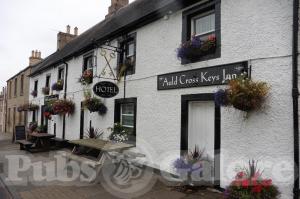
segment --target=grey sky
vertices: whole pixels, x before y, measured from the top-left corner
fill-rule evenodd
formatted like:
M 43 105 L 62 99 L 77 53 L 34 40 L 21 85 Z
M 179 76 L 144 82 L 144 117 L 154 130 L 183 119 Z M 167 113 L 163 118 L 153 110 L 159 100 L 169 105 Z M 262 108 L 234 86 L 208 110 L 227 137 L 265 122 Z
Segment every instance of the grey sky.
M 40 50 L 42 53 L 42 57 L 48 56 L 56 50 L 56 36 L 59 31 L 65 31 L 66 25 L 70 24 L 72 29 L 76 26 L 79 28 L 79 33 L 81 33 L 94 25 L 104 19 L 109 5 L 111 0 L 29 0 L 0 0 L 0 25 L 1 29 L 0 34 L 0 65 L 1 69 L 0 76 L 0 85 L 1 87 L 6 85 L 6 80 L 27 66 L 28 66 L 28 59 L 31 53 L 31 50 Z

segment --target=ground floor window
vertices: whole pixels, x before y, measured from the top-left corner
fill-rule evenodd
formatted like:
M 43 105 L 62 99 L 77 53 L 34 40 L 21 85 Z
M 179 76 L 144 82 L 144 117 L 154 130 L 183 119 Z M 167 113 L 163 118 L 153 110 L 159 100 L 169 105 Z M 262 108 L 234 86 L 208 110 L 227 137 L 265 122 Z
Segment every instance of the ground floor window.
M 136 132 L 136 116 L 137 102 L 137 98 L 126 98 L 124 99 L 116 99 L 115 102 L 115 123 L 119 123 L 120 124 L 130 132 L 130 134 L 135 140 Z

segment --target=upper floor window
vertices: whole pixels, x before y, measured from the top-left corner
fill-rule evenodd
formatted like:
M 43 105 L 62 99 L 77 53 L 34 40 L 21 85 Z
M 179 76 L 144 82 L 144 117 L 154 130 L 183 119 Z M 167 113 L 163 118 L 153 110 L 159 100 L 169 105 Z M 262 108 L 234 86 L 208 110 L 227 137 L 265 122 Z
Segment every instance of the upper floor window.
M 12 79 L 9 83 L 9 97 L 11 100 L 12 96 Z
M 46 81 L 45 86 L 46 88 L 50 88 L 50 85 L 51 75 L 47 75 L 46 77 Z
M 221 51 L 220 46 L 221 42 L 220 21 L 221 21 L 220 10 L 220 1 L 212 1 L 214 2 L 209 2 L 198 5 L 190 9 L 183 12 L 182 40 L 182 46 L 178 50 L 177 56 L 181 59 L 183 64 L 191 63 L 216 58 L 221 56 Z
M 34 91 L 37 92 L 38 90 L 38 81 L 37 79 L 34 83 Z
M 24 75 L 21 75 L 20 89 L 20 95 L 22 96 L 24 93 Z
M 119 73 L 123 73 L 121 72 L 124 71 L 125 75 L 130 75 L 135 74 L 136 56 L 136 36 L 135 34 L 131 34 L 122 42 L 121 43 L 120 48 L 124 50 L 122 54 L 121 52 L 120 58 L 119 69 Z
M 215 35 L 215 15 L 214 11 L 209 11 L 211 12 L 204 13 L 192 18 L 191 21 L 191 31 L 192 35 L 190 36 L 194 36 L 200 38 L 200 40 L 206 40 L 209 35 Z
M 89 54 L 85 56 L 84 55 L 83 62 L 83 72 L 87 70 L 91 70 L 91 71 L 93 70 L 94 62 L 94 57 L 92 52 L 91 54 Z
M 64 73 L 64 68 L 62 67 L 58 69 L 58 80 L 64 80 L 65 72 Z
M 14 96 L 17 97 L 17 88 L 18 82 L 16 77 L 14 84 Z

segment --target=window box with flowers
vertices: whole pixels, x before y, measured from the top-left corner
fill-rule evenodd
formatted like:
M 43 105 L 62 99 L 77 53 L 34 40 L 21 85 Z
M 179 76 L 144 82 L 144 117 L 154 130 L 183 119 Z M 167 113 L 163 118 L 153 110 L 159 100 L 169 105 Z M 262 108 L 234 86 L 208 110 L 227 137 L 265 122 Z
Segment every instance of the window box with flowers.
M 45 95 L 49 95 L 50 91 L 50 88 L 49 87 L 46 87 L 42 88 L 42 93 Z
M 221 56 L 221 6 L 219 1 L 214 1 L 210 2 L 207 2 L 193 7 L 183 12 L 182 35 L 182 39 L 181 46 L 177 50 L 177 56 L 181 61 L 182 64 L 187 64 L 217 58 Z
M 83 85 L 87 85 L 92 83 L 93 81 L 93 71 L 90 69 L 88 69 L 84 71 L 82 75 L 79 79 L 79 82 Z
M 177 57 L 182 60 L 185 61 L 183 60 L 190 62 L 194 62 L 198 60 L 202 57 L 206 55 L 208 55 L 214 53 L 216 49 L 216 37 L 213 35 L 209 35 L 207 39 L 206 40 L 202 40 L 198 37 L 193 36 L 191 40 L 183 43 L 177 50 Z
M 52 90 L 59 91 L 63 90 L 64 84 L 63 80 L 58 80 L 57 82 L 52 85 Z

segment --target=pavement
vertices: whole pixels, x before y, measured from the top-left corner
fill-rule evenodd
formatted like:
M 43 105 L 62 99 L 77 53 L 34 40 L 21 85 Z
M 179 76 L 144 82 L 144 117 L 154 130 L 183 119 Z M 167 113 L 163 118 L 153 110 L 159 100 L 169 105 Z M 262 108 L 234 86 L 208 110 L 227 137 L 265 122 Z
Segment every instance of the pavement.
M 139 198 L 148 199 L 161 199 L 165 198 L 180 199 L 192 199 L 196 198 L 207 199 L 219 199 L 223 198 L 221 194 L 205 188 L 195 193 L 190 194 L 179 192 L 174 189 L 174 185 L 179 183 L 170 182 L 161 176 L 151 170 L 145 169 L 140 172 L 139 168 L 129 165 L 129 167 L 124 166 L 121 169 L 113 164 L 108 164 L 103 168 L 101 173 L 96 182 L 86 182 L 83 177 L 88 177 L 94 173 L 90 170 L 79 170 L 83 168 L 76 167 L 76 164 L 67 166 L 64 170 L 60 171 L 56 164 L 59 156 L 55 151 L 50 153 L 36 153 L 32 154 L 24 151 L 20 151 L 18 145 L 11 143 L 11 135 L 0 134 L 0 199 L 99 199 Z M 16 173 L 21 180 L 13 180 Z M 80 175 L 76 177 L 75 173 L 78 169 Z M 20 171 L 17 173 L 17 168 Z

